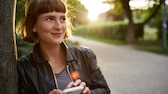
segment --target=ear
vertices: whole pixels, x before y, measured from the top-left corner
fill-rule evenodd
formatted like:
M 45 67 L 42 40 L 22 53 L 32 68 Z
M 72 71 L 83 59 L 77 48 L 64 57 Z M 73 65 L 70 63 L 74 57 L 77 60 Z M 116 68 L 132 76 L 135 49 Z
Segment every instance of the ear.
M 36 28 L 36 24 L 33 28 L 33 32 L 37 32 Z

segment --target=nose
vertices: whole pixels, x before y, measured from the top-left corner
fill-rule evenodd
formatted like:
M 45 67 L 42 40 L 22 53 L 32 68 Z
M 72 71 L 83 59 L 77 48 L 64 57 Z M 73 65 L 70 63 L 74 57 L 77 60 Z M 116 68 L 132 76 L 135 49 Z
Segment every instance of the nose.
M 57 20 L 56 19 L 54 27 L 56 30 L 60 30 L 61 28 L 61 22 Z

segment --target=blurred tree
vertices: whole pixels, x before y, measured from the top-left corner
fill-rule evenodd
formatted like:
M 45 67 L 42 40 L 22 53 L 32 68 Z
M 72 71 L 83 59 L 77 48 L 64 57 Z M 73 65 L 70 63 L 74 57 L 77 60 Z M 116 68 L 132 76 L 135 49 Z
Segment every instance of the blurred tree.
M 69 15 L 71 19 L 71 21 L 73 25 L 80 24 L 84 24 L 88 23 L 88 19 L 87 16 L 88 12 L 86 8 L 85 9 L 84 5 L 81 4 L 80 0 L 66 0 L 66 3 L 69 5 L 67 6 L 69 11 Z
M 25 15 L 25 2 L 26 4 L 25 0 L 18 0 L 16 6 L 16 25 L 17 25 L 21 23 Z
M 143 35 L 142 31 L 143 33 L 143 28 L 145 24 L 149 22 L 157 13 L 159 10 L 162 3 L 162 0 L 153 0 L 154 1 L 154 4 L 152 8 L 153 11 L 149 11 L 148 10 L 149 14 L 146 18 L 144 18 L 143 22 L 137 23 L 135 23 L 133 12 L 133 10 L 131 8 L 130 4 L 129 4 L 131 0 L 105 0 L 105 2 L 111 4 L 117 2 L 117 3 L 118 4 L 120 3 L 118 3 L 119 1 L 122 6 L 122 10 L 124 10 L 127 18 L 128 20 L 128 28 L 126 38 L 127 43 L 130 44 L 134 44 L 136 40 L 135 37 L 138 32 L 141 32 Z M 119 10 L 121 8 L 120 5 L 119 6 L 119 8 L 116 4 L 114 10 Z M 121 10 L 118 12 L 122 12 Z M 153 1 L 151 0 L 149 0 L 151 1 Z
M 160 8 L 154 18 L 151 19 L 148 23 L 149 26 L 153 27 L 157 27 L 159 25 L 157 23 L 162 20 L 162 11 Z M 151 7 L 153 8 L 149 8 L 145 10 L 141 11 L 138 13 L 136 14 L 138 15 L 139 13 L 140 18 L 139 19 L 143 22 L 148 15 L 150 15 L 151 11 L 154 11 L 155 8 Z M 154 7 L 158 7 L 156 6 L 154 5 Z M 136 12 L 138 11 L 134 11 Z
M 67 7 L 69 11 L 68 15 L 73 25 L 80 24 L 84 24 L 88 23 L 88 19 L 87 16 L 88 12 L 86 8 L 80 3 L 80 0 L 63 0 L 67 3 Z M 16 23 L 18 27 L 22 22 L 25 15 L 25 13 L 26 3 L 30 1 L 28 0 L 18 0 L 17 4 L 16 17 Z
M 14 34 L 15 26 L 15 8 L 16 0 L 0 0 L 0 34 L 0 94 L 17 94 L 17 78 L 16 61 L 17 55 L 15 47 L 15 32 Z
M 108 3 L 110 6 L 111 7 L 110 10 L 105 13 L 105 15 L 107 15 L 106 20 L 119 21 L 120 21 L 124 20 L 125 16 L 124 9 L 123 11 L 122 5 L 120 1 L 121 0 L 107 0 L 102 3 Z M 104 14 L 104 13 L 100 14 L 99 18 L 100 17 L 101 17 L 102 14 Z

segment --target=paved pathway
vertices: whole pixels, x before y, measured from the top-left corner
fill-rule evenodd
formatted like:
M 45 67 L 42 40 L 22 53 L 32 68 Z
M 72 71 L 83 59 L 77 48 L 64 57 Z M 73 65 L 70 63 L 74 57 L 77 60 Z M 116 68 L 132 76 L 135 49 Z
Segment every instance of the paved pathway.
M 103 73 L 108 83 L 111 90 L 111 94 L 168 94 L 168 57 L 166 56 L 159 55 L 135 50 L 129 46 L 119 46 L 111 45 L 99 42 L 89 40 L 78 37 L 75 37 L 75 40 L 81 41 L 81 45 L 89 47 L 94 51 L 97 56 L 98 64 L 100 66 Z

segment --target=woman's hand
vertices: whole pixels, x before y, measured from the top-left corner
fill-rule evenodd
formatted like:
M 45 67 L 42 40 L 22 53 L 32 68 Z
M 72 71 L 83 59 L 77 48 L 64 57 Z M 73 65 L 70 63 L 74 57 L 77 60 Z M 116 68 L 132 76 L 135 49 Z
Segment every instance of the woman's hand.
M 62 94 L 62 91 L 58 89 L 54 89 L 47 94 Z
M 89 87 L 87 87 L 85 82 L 83 82 L 79 79 L 74 82 L 70 82 L 67 87 L 68 88 L 79 86 L 83 86 L 84 88 L 82 92 L 80 93 L 83 94 L 90 94 L 90 90 Z

